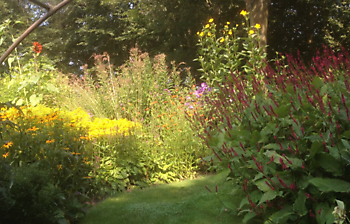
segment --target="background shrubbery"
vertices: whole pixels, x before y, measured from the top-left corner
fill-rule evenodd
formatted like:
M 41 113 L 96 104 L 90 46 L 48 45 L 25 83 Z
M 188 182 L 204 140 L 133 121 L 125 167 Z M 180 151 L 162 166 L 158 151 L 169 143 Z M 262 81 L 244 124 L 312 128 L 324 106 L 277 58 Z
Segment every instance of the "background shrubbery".
M 116 69 L 112 64 L 110 57 L 107 53 L 93 55 L 94 67 L 82 66 L 83 75 L 59 74 L 52 65 L 51 61 L 35 50 L 33 57 L 22 63 L 18 54 L 11 58 L 9 75 L 1 80 L 1 103 L 0 118 L 0 211 L 4 220 L 11 222 L 76 223 L 84 214 L 84 209 L 92 198 L 104 198 L 132 188 L 142 188 L 151 184 L 172 182 L 195 177 L 201 166 L 210 170 L 230 169 L 228 180 L 233 182 L 232 196 L 241 198 L 240 204 L 234 204 L 224 199 L 224 207 L 239 215 L 244 214 L 244 223 L 250 220 L 277 223 L 330 223 L 345 220 L 345 210 L 350 201 L 347 194 L 350 188 L 348 173 L 350 157 L 350 151 L 348 124 L 350 117 L 348 109 L 350 66 L 347 51 L 336 54 L 326 48 L 322 54 L 315 56 L 310 66 L 305 66 L 301 61 L 288 55 L 270 62 L 265 61 L 265 46 L 260 46 L 260 24 L 249 24 L 249 13 L 241 11 L 245 24 L 233 26 L 228 22 L 218 31 L 212 18 L 198 34 L 199 56 L 197 60 L 201 63 L 204 82 L 198 88 L 188 70 L 174 63 L 168 68 L 164 53 L 151 57 L 136 48 L 131 48 L 129 60 Z

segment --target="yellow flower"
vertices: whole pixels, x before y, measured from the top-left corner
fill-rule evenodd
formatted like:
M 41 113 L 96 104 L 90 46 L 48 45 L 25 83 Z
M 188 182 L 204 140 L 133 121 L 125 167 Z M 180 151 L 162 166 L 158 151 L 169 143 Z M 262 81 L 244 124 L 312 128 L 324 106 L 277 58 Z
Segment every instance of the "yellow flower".
M 210 31 L 207 35 L 210 37 L 211 35 Z
M 11 141 L 6 143 L 2 146 L 5 148 L 8 148 L 12 146 L 13 144 L 13 142 Z
M 240 12 L 240 15 L 246 16 L 247 15 L 247 11 L 243 10 Z
M 205 28 L 209 28 L 211 26 L 208 24 L 206 24 Z
M 230 22 L 227 22 L 227 25 L 230 25 Z
M 245 25 L 244 21 L 242 24 L 243 25 Z
M 225 41 L 224 37 L 223 39 L 222 37 L 219 42 L 221 43 Z
M 249 30 L 249 34 L 251 35 L 254 34 L 254 30 Z
M 6 158 L 8 157 L 9 153 L 8 151 L 6 154 L 3 154 L 3 157 Z
M 228 25 L 225 25 L 224 28 L 228 29 Z
M 46 143 L 49 144 L 55 142 L 55 140 L 53 139 L 51 140 L 47 140 Z
M 212 17 L 210 20 L 209 18 L 209 23 L 213 22 L 214 20 Z
M 204 34 L 204 32 L 202 32 L 198 35 L 200 35 L 201 38 Z
M 200 34 L 198 30 L 197 35 L 199 35 Z
M 230 35 L 232 35 L 232 31 L 231 30 L 227 33 Z
M 40 129 L 38 127 L 37 129 L 34 125 L 33 127 L 28 129 L 28 131 L 36 131 Z
M 57 165 L 58 170 L 62 169 L 62 165 Z
M 259 23 L 258 22 L 255 26 L 256 29 L 260 29 L 261 27 Z

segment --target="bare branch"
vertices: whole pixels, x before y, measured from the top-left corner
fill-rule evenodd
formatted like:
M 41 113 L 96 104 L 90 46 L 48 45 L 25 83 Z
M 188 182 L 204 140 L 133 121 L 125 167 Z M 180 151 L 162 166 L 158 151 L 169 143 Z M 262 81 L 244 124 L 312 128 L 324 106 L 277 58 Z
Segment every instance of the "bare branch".
M 28 0 L 31 2 L 39 6 L 45 8 L 48 12 L 51 8 L 51 6 L 47 4 L 43 3 L 38 0 Z
M 8 56 L 19 44 L 24 39 L 36 28 L 48 18 L 54 14 L 60 9 L 73 0 L 65 0 L 53 7 L 50 7 L 49 11 L 42 17 L 39 19 L 34 23 L 17 39 L 0 58 L 0 66 L 3 62 Z M 34 1 L 32 0 L 31 0 L 32 2 Z

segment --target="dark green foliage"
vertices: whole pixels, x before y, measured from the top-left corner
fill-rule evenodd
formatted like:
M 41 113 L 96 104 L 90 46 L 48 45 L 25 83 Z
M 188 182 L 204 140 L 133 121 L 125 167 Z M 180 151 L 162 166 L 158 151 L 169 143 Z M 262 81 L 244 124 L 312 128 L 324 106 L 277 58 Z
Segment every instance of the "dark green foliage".
M 1 223 L 22 223 L 26 224 L 37 223 L 56 223 L 60 218 L 62 223 L 66 222 L 66 217 L 72 220 L 83 215 L 82 211 L 77 211 L 82 207 L 77 200 L 72 200 L 68 203 L 68 198 L 58 186 L 53 184 L 48 171 L 41 169 L 34 165 L 28 166 L 24 166 L 14 169 L 10 169 L 10 166 L 1 161 L 1 183 L 0 187 L 1 191 L 0 200 L 2 202 L 0 207 Z
M 263 75 L 263 82 L 255 80 L 251 83 L 232 74 L 233 83 L 228 83 L 221 91 L 221 100 L 208 100 L 212 105 L 216 105 L 217 109 L 215 116 L 221 117 L 221 126 L 213 124 L 207 128 L 218 130 L 215 134 L 207 132 L 205 137 L 206 143 L 214 152 L 218 164 L 231 170 L 228 179 L 234 181 L 236 192 L 244 193 L 240 204 L 235 205 L 240 214 L 245 215 L 244 222 L 254 218 L 275 223 L 333 223 L 335 217 L 332 213 L 336 205 L 336 200 L 342 201 L 347 207 L 350 203 L 350 178 L 349 169 L 350 147 L 349 142 L 350 114 L 348 109 L 350 105 L 349 68 L 348 54 L 344 52 L 337 55 L 325 48 L 323 56 L 318 55 L 313 59 L 314 63 L 310 67 L 306 67 L 300 61 L 287 56 L 288 66 L 277 60 L 277 72 L 268 67 L 261 71 Z M 247 92 L 246 86 L 253 86 L 252 90 Z

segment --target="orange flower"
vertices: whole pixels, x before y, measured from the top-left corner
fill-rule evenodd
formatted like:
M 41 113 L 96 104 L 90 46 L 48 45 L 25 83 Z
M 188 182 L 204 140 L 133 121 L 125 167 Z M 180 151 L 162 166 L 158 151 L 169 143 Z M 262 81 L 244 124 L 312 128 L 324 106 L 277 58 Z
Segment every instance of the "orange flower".
M 55 142 L 55 140 L 53 139 L 51 140 L 47 140 L 46 143 L 49 144 Z
M 164 103 L 167 103 L 167 101 L 164 101 Z
M 157 103 L 157 101 L 156 101 L 155 101 L 150 104 L 152 105 Z
M 178 95 L 173 95 L 172 98 L 176 98 L 177 96 Z
M 147 111 L 150 109 L 148 108 L 144 109 Z
M 42 45 L 40 43 L 36 42 L 34 42 L 33 45 L 33 51 L 36 53 L 41 53 L 42 49 Z
M 8 157 L 9 153 L 8 151 L 5 155 L 4 153 L 3 156 L 4 158 Z

